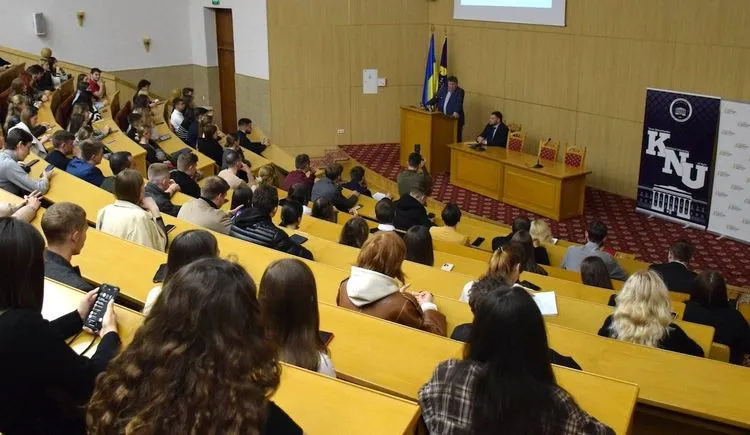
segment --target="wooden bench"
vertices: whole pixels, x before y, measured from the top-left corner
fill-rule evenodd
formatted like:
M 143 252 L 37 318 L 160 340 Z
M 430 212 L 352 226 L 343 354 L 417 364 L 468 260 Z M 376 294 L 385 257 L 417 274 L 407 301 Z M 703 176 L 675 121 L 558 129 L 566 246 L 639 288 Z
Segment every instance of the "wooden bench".
M 388 390 L 409 398 L 410 402 L 387 396 L 378 396 L 380 400 L 396 400 L 401 407 L 416 400 L 418 390 L 429 378 L 439 362 L 459 355 L 462 347 L 459 343 L 347 310 L 321 304 L 321 328 L 335 334 L 330 346 L 331 354 L 338 372 L 346 379 L 370 385 L 377 389 Z M 559 367 L 553 367 L 559 384 L 571 393 L 582 408 L 615 429 L 619 433 L 627 433 L 639 388 L 632 384 Z M 53 318 L 75 309 L 83 293 L 47 280 L 45 287 L 45 317 Z M 301 392 L 297 389 L 296 407 L 287 408 L 284 400 L 294 400 L 289 395 L 276 393 L 275 399 L 293 418 L 298 419 L 294 411 L 304 406 L 312 416 L 310 400 L 311 393 L 316 395 L 315 403 L 327 399 L 338 401 L 343 399 L 334 394 L 325 394 L 323 400 L 311 391 Z M 142 318 L 138 313 L 118 308 L 122 337 L 125 344 L 130 342 Z M 328 384 L 349 385 L 342 382 L 320 377 L 300 369 L 288 370 L 290 366 L 284 365 L 284 371 L 294 371 L 297 376 L 315 376 L 318 388 L 329 388 Z M 402 412 L 398 428 L 411 429 L 416 421 L 417 411 L 413 412 Z M 352 411 L 353 416 L 343 421 L 362 423 L 360 414 Z M 391 414 L 379 414 L 384 423 L 393 425 Z M 348 407 L 367 406 L 367 403 L 349 403 Z M 601 393 L 607 391 L 607 401 L 602 400 Z M 332 433 L 330 425 L 317 427 L 328 428 L 325 433 Z M 387 345 L 389 352 L 377 351 Z M 322 413 L 321 418 L 330 417 L 331 413 Z M 307 431 L 313 429 L 304 427 L 302 419 L 298 421 Z M 338 406 L 336 415 L 345 410 Z M 404 432 L 376 432 L 366 433 L 400 433 Z M 80 341 L 87 343 L 89 336 Z M 279 391 L 285 387 L 283 381 Z
M 272 399 L 300 425 L 308 433 L 345 433 L 349 434 L 388 433 L 400 434 L 413 433 L 419 417 L 419 408 L 416 403 L 324 376 L 286 364 L 282 364 L 281 384 Z M 53 319 L 76 309 L 84 293 L 46 279 L 43 314 L 46 319 Z M 125 345 L 130 343 L 143 318 L 140 313 L 118 306 L 116 310 L 118 316 L 119 332 Z M 86 347 L 93 337 L 84 331 L 71 346 L 75 348 Z

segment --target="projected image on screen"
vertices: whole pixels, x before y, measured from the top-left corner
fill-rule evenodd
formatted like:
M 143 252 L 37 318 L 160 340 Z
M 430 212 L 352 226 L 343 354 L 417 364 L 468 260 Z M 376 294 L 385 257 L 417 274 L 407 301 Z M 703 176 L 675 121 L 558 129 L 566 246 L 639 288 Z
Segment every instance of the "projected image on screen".
M 454 0 L 454 19 L 516 23 L 561 26 L 565 25 L 566 0 Z
M 541 8 L 552 8 L 552 0 L 461 0 L 461 4 L 464 6 L 483 6 L 506 7 L 518 7 Z

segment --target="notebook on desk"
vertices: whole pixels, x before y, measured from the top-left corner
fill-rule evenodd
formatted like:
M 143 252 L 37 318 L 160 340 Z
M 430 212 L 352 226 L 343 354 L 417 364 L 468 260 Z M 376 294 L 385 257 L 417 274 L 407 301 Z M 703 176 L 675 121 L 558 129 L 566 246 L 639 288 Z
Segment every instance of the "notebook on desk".
M 544 316 L 554 316 L 558 315 L 558 310 L 556 302 L 556 296 L 554 291 L 547 292 L 539 292 L 532 295 L 534 301 L 537 305 Z

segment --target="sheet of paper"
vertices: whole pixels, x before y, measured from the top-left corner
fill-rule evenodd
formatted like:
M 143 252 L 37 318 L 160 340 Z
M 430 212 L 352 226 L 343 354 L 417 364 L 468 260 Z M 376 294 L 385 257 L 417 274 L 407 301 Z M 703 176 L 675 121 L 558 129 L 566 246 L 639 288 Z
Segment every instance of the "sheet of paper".
M 378 94 L 378 69 L 363 69 L 363 94 Z
M 377 192 L 373 194 L 373 199 L 377 201 L 379 201 L 387 197 L 387 194 L 381 192 Z
M 554 316 L 558 315 L 555 292 L 551 291 L 549 292 L 538 292 L 533 294 L 532 296 L 535 302 L 539 308 L 542 314 L 546 316 Z

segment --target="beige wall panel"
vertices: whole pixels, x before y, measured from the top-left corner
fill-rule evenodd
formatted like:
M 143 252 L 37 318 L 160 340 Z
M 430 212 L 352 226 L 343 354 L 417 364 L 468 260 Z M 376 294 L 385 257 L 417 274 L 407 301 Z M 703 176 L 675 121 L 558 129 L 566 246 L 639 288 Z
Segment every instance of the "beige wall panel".
M 351 136 L 355 143 L 389 143 L 400 142 L 400 106 L 418 103 L 422 88 L 421 86 L 397 86 L 380 88 L 377 95 L 366 95 L 362 93 L 362 87 L 351 87 Z
M 237 119 L 245 117 L 250 118 L 254 124 L 264 131 L 270 133 L 271 118 L 270 103 L 270 90 L 269 81 L 252 77 L 241 75 L 236 75 L 237 115 Z
M 269 30 L 283 28 L 296 28 L 315 25 L 321 27 L 333 25 L 346 25 L 349 21 L 349 0 L 271 0 L 267 2 L 267 8 L 268 26 Z
M 508 40 L 507 57 L 496 61 L 506 63 L 506 78 L 505 98 L 570 109 L 576 109 L 578 97 L 579 67 L 581 54 L 579 38 L 574 36 L 524 32 L 510 32 Z
M 514 101 L 507 101 L 503 112 L 508 123 L 522 124 L 523 130 L 527 132 L 526 152 L 534 154 L 538 151 L 538 144 L 540 139 L 546 139 L 550 138 L 561 143 L 561 148 L 567 143 L 571 144 L 576 143 L 576 119 L 577 115 L 575 111 L 540 105 Z
M 343 26 L 307 26 L 293 28 L 287 27 L 275 33 L 269 41 L 272 54 L 270 58 L 271 75 L 274 87 L 289 88 L 324 87 L 341 85 L 348 83 L 349 65 L 349 48 L 347 34 L 347 28 Z
M 712 44 L 750 48 L 750 3 L 746 0 L 679 0 L 679 7 L 673 11 L 676 26 L 675 35 L 678 42 L 701 44 Z
M 510 65 L 506 64 L 508 34 L 506 30 L 486 29 L 471 27 L 454 27 L 449 27 L 449 74 L 458 76 L 462 87 L 467 90 L 497 97 L 505 97 L 506 70 Z M 442 48 L 443 39 L 442 34 L 436 43 L 438 54 Z
M 272 106 L 277 108 L 272 113 L 273 140 L 281 146 L 325 146 L 329 148 L 339 144 L 351 144 L 349 112 L 349 87 L 312 87 L 304 89 L 273 89 L 272 98 Z M 346 133 L 342 135 L 337 134 L 338 128 L 344 128 Z
M 569 14 L 575 15 L 574 21 L 578 29 L 577 33 L 582 35 L 611 37 L 643 40 L 666 41 L 673 40 L 678 23 L 676 17 L 677 11 L 683 8 L 684 0 L 573 0 L 568 7 Z
M 140 79 L 148 79 L 151 83 L 150 91 L 165 98 L 169 97 L 173 89 L 191 86 L 193 82 L 194 65 L 182 65 L 176 66 L 115 71 L 111 71 L 112 74 L 135 85 Z
M 723 47 L 714 46 L 677 44 L 675 59 L 673 86 L 674 89 L 718 96 L 729 99 L 746 100 L 750 99 L 750 55 L 750 49 Z
M 674 43 L 666 43 L 607 38 L 586 38 L 581 41 L 581 60 L 579 98 L 578 111 L 637 121 L 643 120 L 646 89 L 647 87 L 669 88 L 672 82 L 672 75 L 674 63 Z
M 392 24 L 396 23 L 405 24 L 409 23 L 418 24 L 426 24 L 428 20 L 427 14 L 428 2 L 424 1 L 384 0 L 350 0 L 351 16 L 351 24 L 355 25 L 366 24 Z
M 587 146 L 586 167 L 594 172 L 587 179 L 588 184 L 605 190 L 633 198 L 636 196 L 640 162 L 641 141 L 643 126 L 642 122 L 628 121 L 587 114 L 579 113 L 577 119 L 577 146 Z
M 423 81 L 427 47 L 426 43 L 429 30 L 426 24 L 410 25 L 350 26 L 349 31 L 349 36 L 351 51 L 350 73 L 352 86 L 362 86 L 362 70 L 366 68 L 377 68 L 379 77 L 387 77 L 389 86 L 415 85 L 421 85 Z

